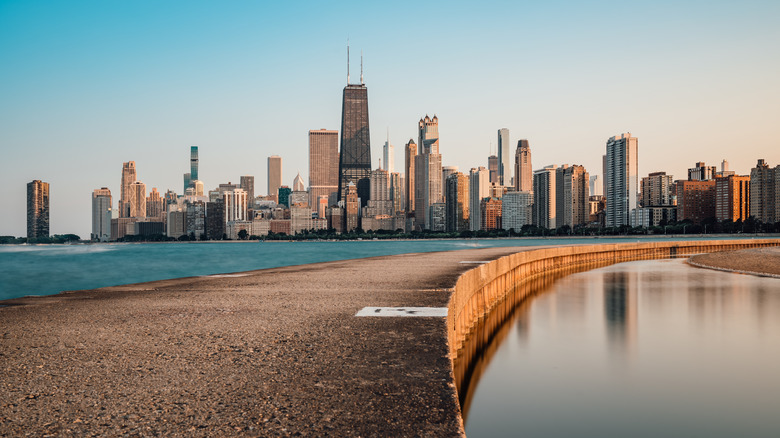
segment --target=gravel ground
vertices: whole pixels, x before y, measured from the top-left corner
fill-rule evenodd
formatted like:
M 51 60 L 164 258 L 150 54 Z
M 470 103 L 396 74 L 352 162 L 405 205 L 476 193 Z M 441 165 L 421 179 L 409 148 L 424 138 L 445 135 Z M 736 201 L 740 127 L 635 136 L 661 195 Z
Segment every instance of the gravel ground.
M 780 247 L 769 247 L 732 251 L 728 251 L 698 255 L 691 258 L 692 262 L 697 265 L 718 269 L 722 269 L 747 273 L 766 274 L 776 276 L 780 276 Z
M 344 436 L 451 436 L 463 433 L 447 351 L 446 328 L 444 318 L 358 318 L 353 315 L 364 306 L 446 306 L 450 288 L 461 273 L 475 265 L 457 263 L 463 260 L 492 260 L 522 248 L 495 248 L 394 256 L 262 270 L 235 277 L 178 279 L 0 302 L 0 436 L 274 436 L 279 435 Z

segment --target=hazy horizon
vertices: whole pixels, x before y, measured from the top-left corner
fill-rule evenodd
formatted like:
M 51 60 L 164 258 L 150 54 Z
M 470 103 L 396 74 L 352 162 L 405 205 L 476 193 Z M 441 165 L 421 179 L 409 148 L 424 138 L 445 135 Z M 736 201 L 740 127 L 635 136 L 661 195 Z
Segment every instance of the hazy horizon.
M 761 157 L 772 166 L 780 165 L 780 149 L 772 135 L 780 112 L 780 60 L 776 55 L 780 34 L 780 3 L 768 1 L 742 2 L 657 2 L 639 5 L 616 2 L 472 3 L 403 2 L 355 7 L 303 2 L 293 4 L 177 2 L 70 2 L 64 3 L 0 2 L 0 124 L 0 184 L 4 208 L 0 222 L 0 235 L 26 236 L 26 184 L 36 178 L 51 183 L 51 234 L 75 233 L 87 239 L 91 228 L 91 193 L 95 188 L 110 187 L 116 208 L 123 161 L 136 161 L 139 180 L 163 193 L 169 189 L 182 193 L 182 174 L 189 171 L 189 146 L 199 145 L 201 178 L 207 190 L 245 175 L 255 175 L 255 194 L 266 194 L 266 157 L 279 154 L 283 160 L 283 184 L 290 185 L 299 171 L 308 185 L 308 130 L 340 128 L 342 90 L 346 82 L 346 42 L 351 41 L 351 82 L 359 82 L 361 50 L 369 101 L 373 169 L 377 167 L 388 128 L 395 151 L 396 172 L 403 168 L 403 145 L 416 135 L 417 120 L 426 115 L 439 115 L 443 165 L 455 165 L 462 171 L 486 165 L 499 128 L 508 128 L 513 146 L 522 138 L 530 141 L 534 170 L 550 164 L 583 164 L 592 175 L 599 174 L 607 138 L 629 131 L 639 139 L 639 176 L 661 170 L 682 179 L 698 160 L 717 167 L 724 158 L 738 174 L 747 174 Z

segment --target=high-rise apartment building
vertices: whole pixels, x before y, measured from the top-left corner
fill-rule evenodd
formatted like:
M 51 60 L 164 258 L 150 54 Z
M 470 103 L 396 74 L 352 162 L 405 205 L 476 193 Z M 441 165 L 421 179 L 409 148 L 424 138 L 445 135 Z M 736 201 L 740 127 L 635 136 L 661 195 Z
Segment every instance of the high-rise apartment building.
M 688 181 L 699 181 L 710 180 L 715 178 L 716 170 L 716 166 L 706 166 L 704 162 L 697 162 L 694 167 L 688 169 Z
M 700 224 L 705 220 L 714 218 L 716 213 L 716 181 L 711 179 L 709 180 L 681 180 L 676 182 L 677 204 L 677 221 L 690 220 L 695 224 Z
M 104 242 L 110 240 L 111 236 L 112 200 L 111 192 L 108 188 L 104 187 L 103 188 L 94 190 L 92 194 L 92 225 L 91 240 Z
M 672 192 L 674 189 L 673 175 L 667 175 L 666 172 L 654 172 L 641 179 L 641 203 L 642 207 L 670 206 L 673 205 L 673 199 Z
M 151 218 L 157 221 L 163 221 L 165 211 L 164 206 L 164 201 L 161 195 L 156 188 L 153 188 L 149 195 L 145 200 L 146 204 L 146 217 Z
M 274 155 L 267 158 L 267 179 L 268 195 L 273 197 L 278 203 L 278 191 L 282 184 L 282 157 Z
M 750 207 L 749 214 L 762 223 L 774 223 L 780 221 L 780 191 L 780 166 L 773 168 L 768 166 L 764 159 L 759 159 L 755 168 L 751 169 L 750 180 Z
M 369 177 L 371 170 L 371 160 L 367 88 L 363 82 L 361 72 L 361 84 L 349 84 L 349 72 L 347 83 L 343 91 L 339 174 L 339 187 L 338 200 L 345 200 L 347 187 L 350 182 L 355 184 L 358 198 L 364 207 L 370 196 L 370 186 Z
M 480 201 L 480 207 L 481 221 L 480 219 L 481 230 L 494 230 L 502 228 L 502 200 L 497 198 L 487 197 Z
M 637 208 L 638 192 L 638 137 L 632 137 L 630 133 L 625 133 L 611 138 L 606 142 L 605 171 L 606 205 L 606 214 L 605 223 L 606 227 L 618 227 L 630 224 L 630 211 Z
M 50 199 L 49 183 L 38 180 L 34 180 L 27 184 L 27 239 L 36 238 L 49 237 L 50 213 L 49 203 Z
M 508 128 L 502 128 L 498 130 L 498 181 L 500 185 L 507 186 L 512 186 L 512 173 L 514 168 L 512 159 L 509 132 Z
M 482 230 L 481 215 L 481 200 L 490 196 L 490 192 L 491 184 L 489 178 L 490 175 L 489 170 L 481 166 L 480 167 L 471 169 L 469 176 L 469 230 L 474 231 Z
M 585 225 L 588 221 L 590 212 L 589 199 L 589 177 L 588 173 L 583 166 L 577 165 L 570 166 L 564 165 L 556 169 L 556 227 L 567 226 L 573 228 L 579 225 Z
M 531 192 L 533 189 L 533 175 L 530 146 L 528 140 L 523 139 L 518 141 L 515 157 L 515 182 L 514 186 L 516 191 L 521 192 Z
M 716 184 L 715 192 L 716 200 L 716 218 L 720 221 L 724 221 L 735 222 L 739 220 L 745 221 L 750 215 L 750 176 L 744 176 L 730 175 L 715 178 Z
M 456 172 L 446 177 L 446 195 L 445 199 L 446 211 L 446 231 L 451 232 L 459 232 L 469 230 L 470 205 L 469 200 L 469 177 L 460 172 Z
M 489 182 L 492 183 L 497 184 L 499 183 L 498 176 L 498 157 L 495 155 L 490 155 L 488 158 Z
M 247 193 L 242 189 L 237 188 L 231 191 L 226 191 L 222 192 L 222 203 L 224 207 L 224 220 L 225 224 L 237 221 L 246 221 L 247 219 L 246 215 L 247 209 Z
M 532 215 L 533 195 L 531 191 L 513 191 L 505 193 L 501 199 L 502 203 L 502 228 L 506 230 L 513 230 L 518 233 L 523 226 L 532 224 Z
M 309 187 L 310 205 L 313 210 L 318 208 L 320 196 L 326 196 L 330 204 L 336 204 L 339 180 L 339 144 L 338 131 L 321 129 L 321 130 L 309 130 Z
M 430 206 L 435 203 L 443 203 L 442 163 L 439 148 L 438 119 L 436 115 L 432 118 L 426 116 L 420 119 L 418 126 L 419 140 L 419 152 L 415 159 L 415 220 L 417 229 L 430 229 L 431 224 L 429 220 Z
M 411 138 L 405 147 L 405 168 L 404 195 L 405 203 L 404 201 L 407 217 L 413 217 L 415 208 L 415 158 L 417 154 L 417 146 Z
M 137 177 L 136 169 L 134 161 L 131 161 L 123 163 L 121 182 L 121 189 L 118 209 L 119 207 L 119 218 L 131 217 L 130 208 L 131 184 L 136 181 Z
M 390 216 L 395 215 L 392 197 L 390 174 L 385 170 L 377 169 L 371 172 L 370 181 L 370 198 L 364 210 L 363 217 Z
M 556 181 L 556 165 L 550 165 L 542 169 L 536 170 L 534 174 L 532 221 L 534 225 L 549 229 L 553 229 L 557 228 L 557 223 L 556 219 L 557 209 L 556 205 L 557 195 L 556 190 L 557 186 Z

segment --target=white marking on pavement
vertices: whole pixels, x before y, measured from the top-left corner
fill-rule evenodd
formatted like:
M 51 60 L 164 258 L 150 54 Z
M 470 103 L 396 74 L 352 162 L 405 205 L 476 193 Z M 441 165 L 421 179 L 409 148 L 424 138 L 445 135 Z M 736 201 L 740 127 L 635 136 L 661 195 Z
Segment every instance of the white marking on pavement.
M 448 308 L 444 307 L 365 307 L 356 313 L 356 317 L 446 317 Z
M 490 263 L 490 261 L 461 261 L 458 263 L 465 264 L 483 264 Z

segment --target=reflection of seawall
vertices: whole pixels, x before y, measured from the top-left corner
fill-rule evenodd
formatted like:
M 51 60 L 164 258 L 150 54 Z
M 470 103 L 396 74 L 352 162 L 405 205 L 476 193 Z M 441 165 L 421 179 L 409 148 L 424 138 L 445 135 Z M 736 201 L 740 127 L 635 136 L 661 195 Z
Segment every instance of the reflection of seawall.
M 506 256 L 480 266 L 461 275 L 458 279 L 449 302 L 447 322 L 449 350 L 463 415 L 467 415 L 471 392 L 474 388 L 486 361 L 484 355 L 493 356 L 496 343 L 491 343 L 492 338 L 507 329 L 505 323 L 512 315 L 515 308 L 550 286 L 554 280 L 569 274 L 595 268 L 628 261 L 658 259 L 721 251 L 773 246 L 780 246 L 780 239 L 757 239 L 736 241 L 662 242 L 556 247 L 526 251 Z

